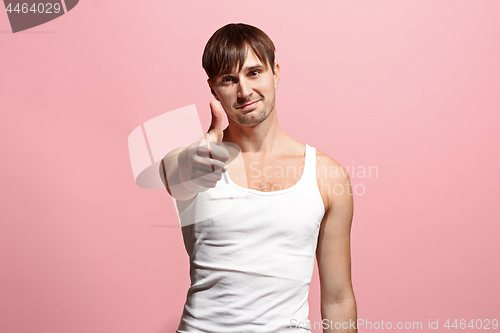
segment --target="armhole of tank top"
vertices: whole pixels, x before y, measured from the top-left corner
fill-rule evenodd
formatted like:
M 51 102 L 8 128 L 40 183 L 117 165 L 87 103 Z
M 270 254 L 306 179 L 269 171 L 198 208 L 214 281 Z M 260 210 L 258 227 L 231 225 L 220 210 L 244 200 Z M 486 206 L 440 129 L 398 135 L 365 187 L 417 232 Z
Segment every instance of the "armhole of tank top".
M 190 209 L 195 203 L 198 200 L 200 193 L 196 193 L 196 195 L 192 198 L 190 203 L 180 211 L 178 213 L 179 217 L 180 217 Z M 177 206 L 177 203 L 176 204 Z
M 311 159 L 312 173 L 314 181 L 313 182 L 315 185 L 315 191 L 316 195 L 319 199 L 319 204 L 320 202 L 323 217 L 326 212 L 325 207 L 321 193 L 321 191 L 318 184 L 317 173 L 317 152 L 315 147 L 311 147 L 314 149 L 311 149 L 314 153 L 312 158 Z

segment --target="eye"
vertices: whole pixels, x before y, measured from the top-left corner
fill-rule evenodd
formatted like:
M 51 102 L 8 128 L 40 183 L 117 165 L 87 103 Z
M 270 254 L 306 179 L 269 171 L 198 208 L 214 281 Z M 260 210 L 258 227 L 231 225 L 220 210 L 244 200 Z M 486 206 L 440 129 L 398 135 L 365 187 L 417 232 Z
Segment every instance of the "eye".
M 254 70 L 250 72 L 250 75 L 252 76 L 256 76 L 261 72 L 259 70 Z
M 222 78 L 222 82 L 225 83 L 230 83 L 235 82 L 235 81 L 234 77 L 230 76 L 226 76 Z

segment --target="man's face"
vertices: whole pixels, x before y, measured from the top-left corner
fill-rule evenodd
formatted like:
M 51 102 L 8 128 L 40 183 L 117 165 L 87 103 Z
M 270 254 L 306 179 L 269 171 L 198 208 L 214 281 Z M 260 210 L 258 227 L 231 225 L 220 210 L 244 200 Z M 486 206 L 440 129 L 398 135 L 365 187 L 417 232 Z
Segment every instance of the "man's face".
M 213 82 L 209 82 L 212 93 L 215 97 L 222 105 L 228 117 L 237 124 L 247 127 L 254 126 L 264 121 L 275 108 L 275 90 L 279 83 L 279 65 L 275 64 L 274 74 L 269 64 L 267 67 L 262 63 L 251 49 L 248 49 L 246 60 L 239 72 L 234 71 L 228 74 L 225 74 L 215 78 Z

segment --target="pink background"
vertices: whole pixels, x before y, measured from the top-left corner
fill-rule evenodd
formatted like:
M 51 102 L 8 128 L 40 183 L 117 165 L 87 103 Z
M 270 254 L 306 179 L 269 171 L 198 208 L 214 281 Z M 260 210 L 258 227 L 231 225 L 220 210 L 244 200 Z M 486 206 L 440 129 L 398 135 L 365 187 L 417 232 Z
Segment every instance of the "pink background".
M 499 0 L 328 1 L 198 1 L 154 2 L 85 0 L 63 17 L 22 33 L 11 34 L 6 12 L 0 10 L 0 152 L 2 157 L 0 228 L 0 332 L 95 333 L 175 332 L 189 284 L 188 260 L 173 202 L 165 191 L 141 189 L 134 184 L 127 146 L 128 133 L 144 122 L 167 111 L 195 103 L 205 131 L 210 123 L 209 101 L 211 97 L 200 61 L 205 43 L 216 29 L 230 22 L 245 22 L 262 28 L 275 42 L 283 76 L 277 94 L 277 108 L 281 126 L 288 134 L 331 155 L 349 170 L 354 187 L 365 192 L 355 196 L 355 211 L 352 232 L 352 272 L 359 318 L 375 322 L 421 321 L 426 329 L 429 320 L 439 319 L 440 332 L 446 319 L 500 319 L 499 282 L 499 171 L 500 49 Z M 319 287 L 316 271 L 310 289 L 310 321 L 319 321 Z M 377 166 L 379 175 L 357 177 L 361 167 Z

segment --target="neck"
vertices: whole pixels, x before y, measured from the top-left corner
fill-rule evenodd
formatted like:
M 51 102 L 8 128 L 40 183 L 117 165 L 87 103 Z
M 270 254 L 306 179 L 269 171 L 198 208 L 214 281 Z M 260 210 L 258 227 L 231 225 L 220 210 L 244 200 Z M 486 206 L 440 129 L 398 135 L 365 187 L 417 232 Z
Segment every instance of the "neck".
M 279 126 L 276 114 L 276 110 L 273 110 L 269 116 L 262 122 L 254 126 L 245 127 L 238 124 L 228 118 L 229 126 L 224 131 L 223 141 L 231 142 L 237 144 L 243 153 L 256 153 L 266 155 L 273 152 L 277 148 L 285 141 L 286 135 Z

